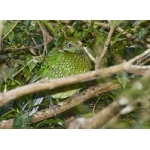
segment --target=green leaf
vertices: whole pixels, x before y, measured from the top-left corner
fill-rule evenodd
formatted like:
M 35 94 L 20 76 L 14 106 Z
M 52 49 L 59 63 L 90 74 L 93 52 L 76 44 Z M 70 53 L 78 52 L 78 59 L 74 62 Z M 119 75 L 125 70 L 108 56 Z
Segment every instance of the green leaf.
M 128 81 L 127 74 L 126 72 L 122 72 L 122 73 L 117 75 L 118 80 L 120 84 L 121 84 L 124 89 L 126 88 L 127 82 Z
M 94 116 L 94 114 L 92 113 L 86 113 L 88 114 L 84 114 L 83 117 L 86 118 L 90 118 Z
M 56 35 L 56 33 L 54 29 L 50 23 L 51 22 L 45 21 L 42 22 L 48 27 L 48 28 L 52 33 L 55 37 Z
M 7 21 L 4 26 L 3 33 L 4 37 L 7 33 L 8 35 L 8 32 L 12 29 L 16 22 L 17 21 Z
M 138 37 L 139 38 L 137 39 L 142 40 L 148 32 L 149 28 L 144 28 L 139 32 Z
M 15 70 L 14 68 L 1 68 L 0 66 L 0 78 L 4 78 L 2 79 L 6 82 L 8 78 L 12 79 L 12 76 Z
M 2 108 L 0 110 L 1 112 L 2 113 L 6 111 L 7 110 L 7 112 L 3 115 L 1 114 L 0 119 L 0 121 L 12 118 L 15 116 L 16 110 L 14 109 L 12 109 L 8 111 L 8 110 L 6 109 L 10 109 L 11 106 L 12 108 L 12 103 L 10 104 L 11 103 L 7 104 Z
M 36 127 L 39 128 L 47 128 L 48 125 L 50 129 L 51 128 L 55 126 L 55 128 L 65 128 L 65 126 L 64 122 L 60 119 L 59 118 L 57 119 L 51 119 L 45 120 L 39 123 L 37 123 Z
M 27 56 L 27 61 L 26 59 L 28 66 L 29 70 L 32 71 L 35 67 L 37 65 L 38 61 L 36 58 L 32 58 L 32 59 L 28 57 Z M 29 64 L 28 65 L 28 63 L 29 63 Z
M 13 39 L 14 41 L 14 37 L 15 35 L 13 31 L 12 31 L 9 35 L 8 37 L 10 42 L 12 43 Z
M 24 74 L 23 74 L 26 79 L 27 82 L 30 78 L 31 76 L 31 73 L 29 69 L 24 69 Z
M 120 25 L 120 24 L 124 22 L 123 20 L 110 20 L 112 21 L 108 21 L 110 22 L 112 26 L 116 27 Z
M 23 128 L 21 129 L 28 128 L 29 128 L 28 123 L 31 122 L 31 116 L 30 118 L 27 112 L 18 112 L 15 117 L 14 120 L 13 128 L 17 128 L 19 129 Z

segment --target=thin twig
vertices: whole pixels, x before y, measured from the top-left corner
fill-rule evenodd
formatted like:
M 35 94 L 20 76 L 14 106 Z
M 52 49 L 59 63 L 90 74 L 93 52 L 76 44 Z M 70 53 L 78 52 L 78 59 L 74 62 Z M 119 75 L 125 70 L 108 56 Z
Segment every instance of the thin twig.
M 121 27 L 117 27 L 116 30 L 117 31 L 123 35 L 127 38 L 131 38 L 129 39 L 133 38 L 133 35 L 127 32 L 123 29 Z
M 148 63 L 149 61 L 150 63 L 150 57 L 140 63 L 139 65 L 144 65 Z
M 145 51 L 141 54 L 137 56 L 130 60 L 129 59 L 129 63 L 131 63 L 131 64 L 137 61 L 138 60 L 139 60 L 147 56 L 148 55 L 150 55 L 150 49 L 149 49 Z
M 88 119 L 90 120 L 85 120 L 84 126 L 83 124 L 80 128 L 88 129 L 95 128 L 99 128 L 103 127 L 106 123 L 119 113 L 124 106 L 120 105 L 118 101 L 116 101 L 114 102 L 107 107 L 105 108 L 97 114 L 92 118 Z
M 102 60 L 108 49 L 109 43 L 110 45 L 112 35 L 115 29 L 116 28 L 112 25 L 111 25 L 109 33 L 107 37 L 107 39 L 104 45 L 104 47 L 102 51 L 100 56 L 96 58 L 96 60 L 95 69 L 99 69 L 100 67 L 100 63 Z
M 17 21 L 16 22 L 14 25 L 3 38 L 3 40 L 10 34 L 17 24 L 18 24 L 19 20 Z
M 147 48 L 149 48 L 149 45 L 142 40 L 140 40 L 131 34 L 126 31 L 120 27 L 117 27 L 116 30 L 117 31 L 123 35 L 127 38 L 133 39 L 133 41 L 138 43 L 142 45 L 146 45 Z M 109 24 L 105 23 L 94 22 L 94 24 L 98 25 L 104 28 L 109 29 L 110 28 Z M 150 43 L 148 42 L 150 41 L 149 38 L 148 39 L 147 37 L 146 42 Z
M 47 45 L 46 38 L 45 34 L 46 34 L 42 26 L 41 25 L 40 21 L 37 21 L 38 24 L 42 32 L 44 44 L 44 48 L 43 55 L 47 54 Z
M 83 46 L 83 50 L 84 49 L 86 53 L 93 62 L 95 63 L 95 59 L 86 48 L 86 47 Z
M 32 62 L 35 61 L 35 58 L 32 59 L 24 66 L 14 74 L 11 76 L 14 77 L 26 67 Z
M 7 52 L 13 52 L 22 50 L 29 49 L 33 48 L 33 49 L 42 47 L 44 44 L 40 44 L 36 46 L 23 47 L 21 48 L 5 48 L 4 51 Z
M 92 111 L 94 115 L 95 111 L 96 106 L 100 100 L 100 96 L 97 101 L 95 103 L 92 110 Z

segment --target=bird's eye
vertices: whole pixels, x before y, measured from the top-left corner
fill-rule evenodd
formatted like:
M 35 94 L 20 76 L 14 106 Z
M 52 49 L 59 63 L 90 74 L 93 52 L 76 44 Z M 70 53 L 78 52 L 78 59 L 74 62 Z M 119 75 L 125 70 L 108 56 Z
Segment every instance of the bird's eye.
M 70 43 L 66 43 L 67 47 L 72 47 L 72 44 Z

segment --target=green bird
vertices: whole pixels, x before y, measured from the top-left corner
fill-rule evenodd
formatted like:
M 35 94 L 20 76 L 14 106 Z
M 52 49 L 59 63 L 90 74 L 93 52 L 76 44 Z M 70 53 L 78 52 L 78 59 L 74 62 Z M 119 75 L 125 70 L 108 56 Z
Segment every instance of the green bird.
M 49 54 L 45 57 L 45 59 L 40 68 L 32 80 L 32 82 L 33 82 L 46 78 L 50 79 L 54 79 L 59 78 L 66 77 L 82 73 L 84 73 L 91 70 L 92 68 L 91 60 L 87 54 L 79 43 L 75 44 L 71 42 L 68 43 L 67 42 L 62 50 L 56 49 L 51 50 Z M 82 88 L 82 84 L 78 83 L 80 84 L 77 84 L 69 86 L 57 88 L 53 90 L 50 91 L 50 94 L 52 98 L 57 99 L 64 99 L 78 92 Z M 40 104 L 43 100 L 43 96 L 42 98 L 38 98 L 35 103 L 35 105 L 36 105 Z M 29 115 L 31 116 L 32 115 L 37 111 L 38 107 L 35 107 L 30 113 Z

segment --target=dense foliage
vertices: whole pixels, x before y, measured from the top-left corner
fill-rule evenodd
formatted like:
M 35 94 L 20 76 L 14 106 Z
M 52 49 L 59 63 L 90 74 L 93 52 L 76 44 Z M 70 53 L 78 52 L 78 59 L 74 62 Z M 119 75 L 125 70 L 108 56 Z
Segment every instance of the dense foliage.
M 1 23 L 3 27 L 0 46 L 0 93 L 7 93 L 7 91 L 26 85 L 34 83 L 33 77 L 42 75 L 44 76 L 48 69 L 47 64 L 48 64 L 47 59 L 53 50 L 62 50 L 67 42 L 74 42 L 79 41 L 90 53 L 94 58 L 99 57 L 102 53 L 105 46 L 106 52 L 100 61 L 98 69 L 105 68 L 119 64 L 127 60 L 129 60 L 147 50 L 150 42 L 150 21 L 73 21 L 64 20 L 62 21 L 55 20 L 57 21 L 32 21 L 28 20 L 26 21 L 6 21 Z M 55 99 L 50 96 L 49 90 L 28 94 L 13 100 L 0 108 L 0 121 L 6 120 L 14 118 L 14 120 L 12 128 L 67 128 L 69 123 L 73 120 L 80 117 L 87 118 L 92 117 L 115 101 L 121 93 L 129 93 L 130 89 L 132 89 L 132 85 L 143 78 L 139 75 L 127 74 L 125 71 L 120 73 L 117 73 L 108 77 L 98 78 L 97 80 L 86 82 L 80 89 L 80 93 L 92 86 L 99 84 L 104 84 L 108 82 L 116 83 L 122 86 L 118 89 L 110 91 L 94 96 L 86 101 L 58 115 L 55 115 L 55 105 L 62 103 L 66 99 Z M 150 118 L 143 119 L 143 115 L 148 113 L 150 110 L 138 106 L 135 110 L 119 117 L 115 123 L 105 124 L 104 128 L 149 128 L 150 126 L 149 122 Z M 33 107 L 33 100 L 36 96 L 40 97 L 41 95 L 45 97 L 43 102 L 39 106 L 39 111 L 53 106 L 54 115 L 50 118 L 45 118 L 44 120 L 36 122 L 32 122 L 32 116 L 29 116 L 29 113 Z M 96 69 L 95 62 L 91 61 L 92 70 Z M 138 91 L 132 91 L 137 97 Z M 109 36 L 111 28 L 113 29 L 109 40 Z M 50 106 L 50 99 L 52 99 L 52 106 Z M 143 84 L 148 88 L 147 83 Z M 148 65 L 148 61 L 144 64 Z M 67 87 L 72 88 L 72 85 Z M 42 66 L 45 69 L 41 69 Z M 108 46 L 106 43 L 107 40 Z M 66 57 L 66 59 L 70 59 Z

